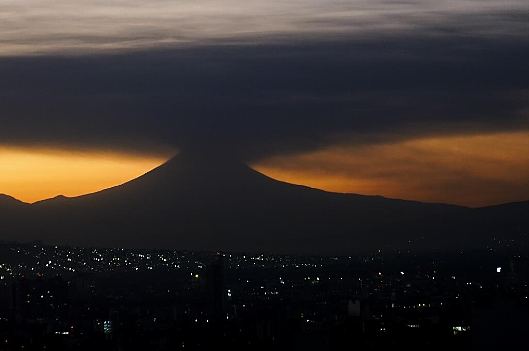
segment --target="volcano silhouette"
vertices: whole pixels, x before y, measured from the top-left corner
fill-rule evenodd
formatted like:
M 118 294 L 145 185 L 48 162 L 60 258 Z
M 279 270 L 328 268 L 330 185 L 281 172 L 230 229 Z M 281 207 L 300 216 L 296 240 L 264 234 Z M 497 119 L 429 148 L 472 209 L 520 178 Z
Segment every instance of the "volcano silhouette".
M 439 232 L 438 224 L 469 213 L 470 209 L 452 205 L 426 203 L 352 194 L 339 194 L 281 182 L 270 178 L 241 163 L 226 158 L 180 154 L 159 167 L 130 182 L 92 194 L 71 198 L 61 196 L 29 205 L 20 203 L 9 197 L 0 198 L 0 219 L 2 223 L 3 239 L 25 241 L 41 239 L 48 244 L 114 247 L 241 251 L 315 253 L 345 252 L 400 247 L 442 245 L 442 240 L 446 240 L 446 232 Z

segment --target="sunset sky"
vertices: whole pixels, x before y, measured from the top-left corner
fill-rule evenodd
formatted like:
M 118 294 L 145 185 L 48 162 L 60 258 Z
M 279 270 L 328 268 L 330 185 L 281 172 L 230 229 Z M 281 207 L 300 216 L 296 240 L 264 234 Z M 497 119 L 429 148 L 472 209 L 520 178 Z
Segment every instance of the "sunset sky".
M 74 152 L 57 149 L 0 147 L 0 162 L 1 168 L 0 185 L 4 192 L 20 200 L 31 203 L 37 201 L 54 197 L 58 195 L 75 196 L 91 193 L 129 181 L 158 166 L 166 160 L 162 157 L 143 156 L 131 154 L 100 152 Z
M 436 1 L 332 0 L 275 1 L 207 0 L 100 1 L 96 0 L 3 0 L 0 5 L 0 192 L 30 203 L 61 194 L 72 196 L 93 192 L 131 180 L 164 162 L 177 152 L 211 151 L 227 158 L 237 158 L 273 178 L 329 190 L 426 201 L 481 206 L 529 199 L 529 10 L 528 0 L 440 0 Z

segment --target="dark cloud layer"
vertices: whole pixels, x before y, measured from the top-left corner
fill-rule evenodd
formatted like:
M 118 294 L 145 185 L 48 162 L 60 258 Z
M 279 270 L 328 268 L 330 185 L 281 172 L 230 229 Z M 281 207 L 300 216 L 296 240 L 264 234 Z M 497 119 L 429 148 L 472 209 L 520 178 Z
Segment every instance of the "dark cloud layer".
M 214 150 L 253 160 L 273 154 L 303 151 L 335 143 L 366 143 L 428 135 L 474 133 L 491 131 L 529 129 L 529 39 L 423 35 L 419 32 L 361 39 L 338 36 L 330 38 L 289 40 L 279 44 L 234 44 L 218 42 L 213 45 L 83 56 L 41 56 L 0 58 L 0 141 L 11 144 L 51 144 L 68 147 L 126 149 L 143 152 L 156 152 L 168 144 L 183 149 Z

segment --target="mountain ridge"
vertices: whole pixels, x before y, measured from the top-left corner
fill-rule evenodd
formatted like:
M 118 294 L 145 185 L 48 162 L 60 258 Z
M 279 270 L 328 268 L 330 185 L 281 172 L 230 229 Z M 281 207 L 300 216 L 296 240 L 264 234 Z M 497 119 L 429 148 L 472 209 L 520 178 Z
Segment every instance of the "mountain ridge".
M 286 182 L 272 178 L 240 162 L 238 166 L 243 166 L 246 170 L 254 173 L 269 180 L 287 185 L 330 194 L 345 195 L 368 197 L 407 202 L 416 203 L 436 205 L 444 205 L 465 208 L 469 208 L 468 206 L 439 202 L 426 202 L 418 200 L 393 198 L 380 195 L 368 195 L 355 193 L 337 192 L 325 190 L 305 185 Z M 33 205 L 53 202 L 56 201 L 63 201 L 67 199 L 75 199 L 90 196 L 125 186 L 129 183 L 135 182 L 147 176 L 165 166 L 174 162 L 179 159 L 179 156 L 174 156 L 163 164 L 143 174 L 138 177 L 121 184 L 89 193 L 76 196 L 67 196 L 60 194 L 53 197 L 40 200 L 28 204 Z M 26 203 L 6 194 L 0 194 L 0 197 L 5 196 L 16 200 L 24 203 Z
M 319 253 L 324 252 L 348 252 L 388 247 L 415 248 L 440 247 L 463 241 L 447 227 L 444 231 L 440 229 L 462 217 L 467 217 L 474 210 L 462 206 L 393 199 L 377 196 L 335 193 L 279 181 L 262 174 L 239 162 L 221 158 L 202 158 L 180 154 L 160 166 L 124 184 L 90 194 L 74 197 L 56 197 L 27 206 L 19 213 L 3 219 L 5 232 L 28 241 L 39 239 L 51 244 L 61 244 L 142 248 L 169 248 L 203 250 Z
M 10 195 L 6 194 L 0 193 L 0 205 L 3 204 L 28 204 Z

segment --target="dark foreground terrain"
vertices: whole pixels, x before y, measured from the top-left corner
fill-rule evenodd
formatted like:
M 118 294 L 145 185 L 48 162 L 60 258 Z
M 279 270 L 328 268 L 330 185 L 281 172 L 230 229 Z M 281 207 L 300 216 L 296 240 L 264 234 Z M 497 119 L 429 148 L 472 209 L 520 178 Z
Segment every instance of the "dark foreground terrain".
M 529 256 L 513 249 L 500 251 L 491 248 L 481 251 L 432 252 L 423 254 L 394 251 L 383 251 L 350 256 L 308 256 L 149 250 L 104 249 L 46 246 L 35 244 L 0 244 L 0 350 L 160 350 L 189 349 L 264 350 L 275 349 L 298 350 L 420 350 L 474 349 L 478 350 L 529 346 L 526 332 L 529 328 L 528 300 Z

